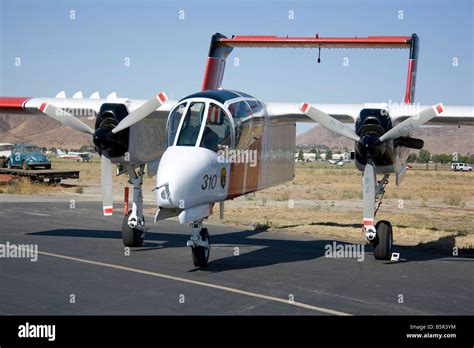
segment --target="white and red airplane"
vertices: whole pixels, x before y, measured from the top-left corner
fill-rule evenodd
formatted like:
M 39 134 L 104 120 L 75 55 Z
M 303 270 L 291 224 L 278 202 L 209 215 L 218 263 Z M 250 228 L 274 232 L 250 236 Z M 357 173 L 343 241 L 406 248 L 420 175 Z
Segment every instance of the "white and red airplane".
M 88 162 L 92 159 L 92 154 L 85 152 L 72 152 L 70 151 L 66 153 L 59 149 L 57 149 L 57 155 L 59 158 L 76 160 L 82 162 Z
M 289 181 L 294 178 L 296 122 L 316 122 L 355 142 L 355 162 L 358 169 L 363 172 L 363 230 L 369 243 L 373 245 L 375 259 L 390 259 L 392 249 L 392 227 L 388 221 L 375 222 L 376 207 L 382 195 L 390 173 L 395 174 L 397 187 L 404 176 L 409 148 L 420 149 L 424 141 L 410 137 L 410 130 L 424 124 L 443 125 L 474 125 L 474 108 L 470 106 L 425 106 L 413 105 L 419 41 L 417 35 L 347 38 L 252 36 L 235 36 L 229 39 L 219 33 L 212 36 L 202 90 L 177 101 L 167 101 L 164 93 L 160 93 L 149 100 L 116 99 L 38 98 L 0 98 L 0 114 L 15 114 L 47 115 L 76 130 L 90 134 L 101 157 L 101 179 L 104 215 L 113 215 L 111 163 L 123 164 L 133 186 L 133 207 L 123 219 L 122 239 L 125 246 L 141 246 L 147 227 L 143 215 L 142 183 L 146 165 L 149 176 L 156 176 L 157 211 L 155 221 L 178 216 L 179 223 L 191 225 L 192 235 L 187 244 L 191 247 L 194 264 L 200 267 L 207 265 L 211 246 L 208 230 L 203 227 L 203 221 L 211 215 L 215 202 L 220 204 L 222 214 L 224 201 Z M 405 104 L 398 108 L 392 105 L 322 104 L 264 103 L 245 93 L 220 88 L 224 73 L 226 59 L 234 47 L 370 48 L 401 48 L 410 50 Z M 79 115 L 96 115 L 94 130 L 78 119 Z M 343 123 L 355 124 L 354 131 Z M 383 174 L 383 178 L 377 182 L 377 174 Z

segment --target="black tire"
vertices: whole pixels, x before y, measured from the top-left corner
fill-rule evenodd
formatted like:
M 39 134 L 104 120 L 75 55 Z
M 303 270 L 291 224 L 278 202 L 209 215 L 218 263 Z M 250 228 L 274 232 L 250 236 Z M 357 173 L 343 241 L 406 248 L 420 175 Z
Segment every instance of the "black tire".
M 131 211 L 130 210 L 126 216 L 124 216 L 124 217 L 122 225 L 122 239 L 124 246 L 129 247 L 138 247 L 142 246 L 144 239 L 145 232 L 135 228 L 135 229 L 131 228 L 128 224 L 128 219 L 131 213 Z
M 208 248 L 201 246 L 195 246 L 197 247 L 192 247 L 192 257 L 194 265 L 194 266 L 199 267 L 205 267 L 208 263 L 210 252 L 210 248 Z M 210 246 L 210 239 L 209 234 L 207 228 L 202 228 L 200 232 L 201 237 L 203 241 L 208 241 Z
M 22 164 L 22 169 L 25 170 L 29 170 L 30 168 L 30 167 L 23 159 Z
M 374 258 L 378 260 L 388 260 L 391 258 L 392 250 L 392 244 L 393 240 L 392 229 L 390 222 L 383 220 L 377 223 L 375 227 L 377 236 L 376 241 L 374 245 Z

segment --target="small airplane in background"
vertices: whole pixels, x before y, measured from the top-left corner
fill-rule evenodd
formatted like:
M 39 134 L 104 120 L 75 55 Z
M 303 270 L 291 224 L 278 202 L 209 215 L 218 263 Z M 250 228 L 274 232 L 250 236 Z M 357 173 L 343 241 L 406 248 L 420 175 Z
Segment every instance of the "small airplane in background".
M 192 234 L 187 244 L 191 249 L 194 265 L 200 267 L 207 266 L 211 247 L 208 229 L 203 227 L 203 221 L 211 215 L 215 204 L 219 202 L 221 218 L 224 211 L 224 201 L 286 182 L 294 179 L 296 122 L 317 122 L 336 133 L 353 140 L 356 166 L 362 173 L 363 209 L 362 228 L 369 243 L 373 246 L 375 259 L 390 260 L 392 249 L 392 225 L 387 221 L 374 222 L 390 174 L 394 174 L 397 187 L 404 177 L 409 149 L 421 149 L 424 141 L 410 137 L 411 130 L 424 124 L 447 125 L 474 125 L 474 110 L 472 106 L 418 106 L 411 108 L 414 98 L 419 40 L 417 36 L 377 36 L 346 38 L 255 36 L 234 36 L 230 38 L 216 33 L 212 38 L 201 92 L 187 96 L 177 101 L 167 101 L 165 93 L 159 93 L 149 100 L 81 98 L 0 98 L 0 114 L 16 113 L 48 116 L 71 128 L 91 135 L 97 150 L 101 156 L 101 180 L 104 216 L 113 214 L 111 163 L 120 164 L 128 175 L 133 189 L 132 209 L 124 217 L 122 227 L 122 241 L 125 246 L 134 247 L 142 245 L 147 228 L 143 214 L 142 184 L 146 166 L 148 175 L 156 177 L 157 211 L 155 221 L 177 216 L 180 223 L 190 225 Z M 246 93 L 221 88 L 226 59 L 235 47 L 328 48 L 398 48 L 410 50 L 405 104 L 400 107 L 391 105 L 282 103 L 262 102 Z M 78 116 L 92 114 L 96 117 L 94 130 L 79 120 Z M 343 123 L 355 124 L 354 131 Z M 377 174 L 383 174 L 382 180 L 377 180 Z
M 59 149 L 57 149 L 57 156 L 60 158 L 77 160 L 79 162 L 90 162 L 93 156 L 92 154 L 85 152 L 72 152 L 70 151 L 66 153 Z
M 332 164 L 340 166 L 343 166 L 344 165 L 344 161 L 340 160 L 328 160 L 329 163 Z

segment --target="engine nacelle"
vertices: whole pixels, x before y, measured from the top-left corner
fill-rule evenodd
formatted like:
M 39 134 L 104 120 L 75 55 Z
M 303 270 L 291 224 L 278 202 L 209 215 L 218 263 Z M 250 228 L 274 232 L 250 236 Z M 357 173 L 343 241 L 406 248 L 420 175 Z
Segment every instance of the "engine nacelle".
M 114 135 L 112 131 L 122 119 L 123 119 L 129 114 L 125 104 L 108 103 L 104 103 L 101 107 L 96 119 L 95 126 L 95 132 L 93 137 L 93 141 L 99 154 L 105 151 L 109 157 L 119 157 L 124 155 L 128 151 L 129 143 L 129 130 L 128 128 Z
M 367 162 L 367 158 L 372 158 L 376 166 L 383 166 L 392 165 L 395 159 L 393 149 L 393 145 L 391 141 L 387 142 L 380 142 L 379 139 L 381 136 L 392 128 L 392 123 L 388 111 L 384 109 L 362 109 L 355 125 L 355 133 L 360 136 L 360 141 L 355 144 L 355 160 L 362 168 Z
M 105 103 L 101 107 L 96 119 L 93 141 L 100 155 L 104 150 L 111 159 L 113 163 L 129 163 L 133 165 L 145 164 L 150 162 L 159 160 L 166 149 L 167 145 L 167 112 L 158 110 L 139 122 L 124 130 L 113 135 L 112 130 L 116 125 L 129 114 L 127 105 L 118 103 Z M 123 157 L 127 153 L 127 160 Z

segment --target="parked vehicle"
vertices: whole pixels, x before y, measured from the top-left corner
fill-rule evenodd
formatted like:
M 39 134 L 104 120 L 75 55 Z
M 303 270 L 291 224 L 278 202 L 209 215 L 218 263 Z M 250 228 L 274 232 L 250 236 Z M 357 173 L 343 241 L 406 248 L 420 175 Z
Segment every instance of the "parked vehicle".
M 452 163 L 451 168 L 451 170 L 456 171 L 464 171 L 462 172 L 472 171 L 472 166 L 466 163 Z
M 10 157 L 9 156 L 7 163 L 8 168 L 20 167 L 24 170 L 26 170 L 37 167 L 43 167 L 46 169 L 51 169 L 51 163 L 50 159 L 46 156 L 38 146 L 29 144 L 18 144 L 13 147 Z
M 6 165 L 7 161 L 11 154 L 11 151 L 14 146 L 13 144 L 5 143 L 0 143 L 0 168 L 4 167 Z

